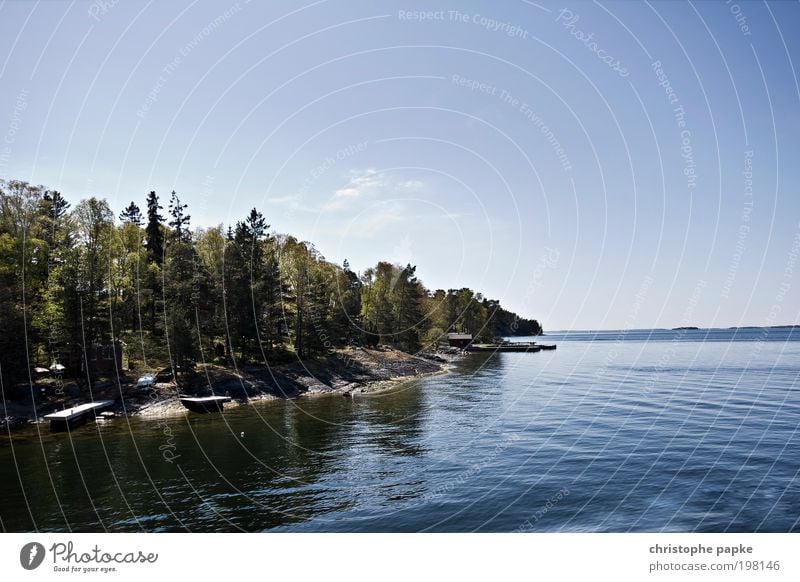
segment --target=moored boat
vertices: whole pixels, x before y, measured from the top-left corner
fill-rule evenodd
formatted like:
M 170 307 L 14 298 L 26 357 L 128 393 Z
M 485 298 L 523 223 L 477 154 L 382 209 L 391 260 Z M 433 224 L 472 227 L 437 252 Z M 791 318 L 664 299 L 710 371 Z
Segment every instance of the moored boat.
M 230 402 L 232 397 L 224 396 L 210 396 L 208 397 L 181 397 L 179 400 L 185 407 L 191 411 L 199 413 L 219 412 L 222 411 L 224 403 Z

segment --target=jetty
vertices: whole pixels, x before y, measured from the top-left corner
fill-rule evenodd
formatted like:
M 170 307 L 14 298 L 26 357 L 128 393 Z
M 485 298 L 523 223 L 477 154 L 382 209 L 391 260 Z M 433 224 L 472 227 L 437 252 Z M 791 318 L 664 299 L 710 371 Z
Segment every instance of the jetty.
M 556 350 L 556 344 L 538 344 L 534 342 L 499 342 L 501 343 L 481 344 L 471 344 L 467 346 L 466 351 L 473 352 L 504 352 L 527 353 L 534 353 L 543 350 Z
M 209 396 L 207 397 L 181 397 L 180 401 L 182 405 L 191 411 L 199 413 L 221 412 L 224 404 L 231 401 L 231 397 L 227 396 Z
M 533 343 L 505 343 L 483 344 L 471 344 L 465 349 L 470 352 L 521 352 L 525 353 L 532 352 L 537 352 L 541 350 L 541 347 Z
M 472 334 L 466 333 L 449 333 L 448 338 L 450 347 L 470 352 L 503 352 L 534 353 L 543 350 L 556 350 L 556 344 L 539 344 L 535 342 L 513 342 L 505 340 L 488 343 L 473 343 L 473 338 Z
M 114 400 L 105 400 L 103 401 L 91 402 L 49 414 L 44 416 L 44 419 L 50 421 L 50 427 L 52 431 L 62 431 L 69 430 L 82 424 L 89 418 L 94 416 L 103 409 L 110 407 L 114 404 Z

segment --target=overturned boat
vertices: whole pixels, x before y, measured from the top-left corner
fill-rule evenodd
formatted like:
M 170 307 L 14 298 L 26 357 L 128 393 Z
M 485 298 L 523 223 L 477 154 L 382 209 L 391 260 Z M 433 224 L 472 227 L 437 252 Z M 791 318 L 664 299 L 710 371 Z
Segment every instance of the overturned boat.
M 207 397 L 182 397 L 179 399 L 182 405 L 192 412 L 202 413 L 217 412 L 222 412 L 224 403 L 231 402 L 231 397 L 227 396 L 211 396 Z

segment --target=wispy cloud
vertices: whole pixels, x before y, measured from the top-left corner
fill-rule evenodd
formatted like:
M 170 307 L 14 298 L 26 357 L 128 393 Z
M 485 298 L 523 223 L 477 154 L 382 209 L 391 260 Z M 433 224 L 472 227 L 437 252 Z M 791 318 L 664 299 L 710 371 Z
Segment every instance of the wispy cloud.
M 365 169 L 351 169 L 348 173 L 351 183 L 358 185 L 368 186 L 376 184 L 381 184 L 383 180 L 383 175 L 373 168 L 367 168 Z
M 406 180 L 408 181 L 399 182 L 397 185 L 398 189 L 406 191 L 418 191 L 423 189 L 425 184 L 419 180 Z
M 346 188 L 335 191 L 335 198 L 351 198 L 358 197 L 362 192 L 357 188 Z
M 362 201 L 367 201 L 371 202 L 378 199 L 419 190 L 424 187 L 424 182 L 417 180 L 399 180 L 389 175 L 380 172 L 373 168 L 353 169 L 347 173 L 348 183 L 336 190 L 330 200 L 321 207 L 322 211 L 339 211 L 352 210 L 355 205 Z

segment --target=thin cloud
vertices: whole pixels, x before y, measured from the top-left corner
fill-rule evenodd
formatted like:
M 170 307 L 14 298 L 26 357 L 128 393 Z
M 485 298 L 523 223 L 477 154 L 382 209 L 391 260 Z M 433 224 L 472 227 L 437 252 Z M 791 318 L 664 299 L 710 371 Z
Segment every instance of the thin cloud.
M 418 191 L 424 188 L 424 182 L 417 180 L 409 180 L 398 183 L 397 188 L 401 190 L 410 191 Z
M 352 169 L 347 173 L 348 183 L 341 188 L 337 189 L 329 201 L 321 206 L 321 210 L 327 212 L 350 211 L 362 200 L 369 201 L 399 192 L 407 192 L 421 190 L 425 184 L 419 180 L 397 180 L 386 174 L 380 172 L 373 168 Z
M 360 196 L 361 192 L 358 188 L 345 188 L 336 191 L 334 197 L 337 198 L 352 198 Z

